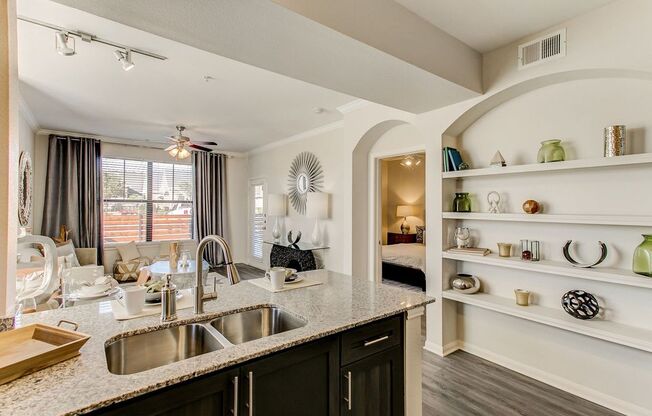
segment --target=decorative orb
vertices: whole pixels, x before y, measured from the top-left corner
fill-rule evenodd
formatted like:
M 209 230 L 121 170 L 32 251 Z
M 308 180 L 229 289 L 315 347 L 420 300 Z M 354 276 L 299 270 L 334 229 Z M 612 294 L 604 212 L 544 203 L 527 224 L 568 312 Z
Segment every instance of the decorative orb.
M 562 295 L 561 303 L 564 310 L 570 315 L 577 319 L 584 320 L 588 320 L 593 318 L 598 315 L 600 308 L 597 299 L 590 293 L 580 290 L 572 290 Z
M 529 214 L 534 214 L 540 211 L 540 206 L 538 202 L 534 200 L 527 200 L 523 203 L 522 207 L 525 212 Z

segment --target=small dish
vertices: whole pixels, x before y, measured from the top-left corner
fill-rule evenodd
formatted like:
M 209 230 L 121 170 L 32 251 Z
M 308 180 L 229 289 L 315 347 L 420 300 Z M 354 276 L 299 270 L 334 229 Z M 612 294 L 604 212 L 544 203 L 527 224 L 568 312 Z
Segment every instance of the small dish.
M 299 275 L 295 273 L 288 278 L 287 277 L 285 283 L 288 284 L 292 284 L 297 283 L 304 280 L 304 276 Z M 290 279 L 292 280 L 287 280 Z

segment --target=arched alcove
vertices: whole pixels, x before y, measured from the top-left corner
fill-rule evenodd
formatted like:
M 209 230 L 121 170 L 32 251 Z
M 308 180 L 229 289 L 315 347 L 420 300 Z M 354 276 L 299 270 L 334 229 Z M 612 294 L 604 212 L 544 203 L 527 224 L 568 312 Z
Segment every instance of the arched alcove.
M 369 169 L 369 154 L 374 145 L 382 136 L 395 127 L 408 123 L 402 120 L 387 120 L 377 124 L 371 128 L 361 137 L 353 151 L 352 160 L 352 272 L 353 276 L 364 276 L 369 278 L 369 214 L 370 210 L 369 191 L 370 184 Z

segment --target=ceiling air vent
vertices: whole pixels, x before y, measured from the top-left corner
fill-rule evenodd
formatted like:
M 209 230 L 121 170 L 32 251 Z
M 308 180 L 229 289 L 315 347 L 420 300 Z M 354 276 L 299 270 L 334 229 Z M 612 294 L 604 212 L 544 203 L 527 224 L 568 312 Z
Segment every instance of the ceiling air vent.
M 539 64 L 551 60 L 566 56 L 566 28 L 544 36 L 524 44 L 518 46 L 518 68 L 520 69 Z

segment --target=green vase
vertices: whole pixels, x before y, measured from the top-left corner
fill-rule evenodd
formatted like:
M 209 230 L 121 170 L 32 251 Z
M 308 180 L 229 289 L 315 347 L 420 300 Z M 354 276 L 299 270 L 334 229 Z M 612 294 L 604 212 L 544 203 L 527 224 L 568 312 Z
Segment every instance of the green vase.
M 547 140 L 541 142 L 541 147 L 538 152 L 537 157 L 537 163 L 545 163 L 561 161 L 565 161 L 565 153 L 564 148 L 560 145 L 561 141 L 560 139 L 553 139 Z
M 455 198 L 453 202 L 453 212 L 471 212 L 471 202 L 468 193 L 462 192 L 464 193 L 455 193 Z
M 635 250 L 633 258 L 633 272 L 639 274 L 650 277 L 652 277 L 652 234 L 643 234 L 644 240 Z

